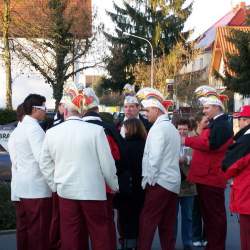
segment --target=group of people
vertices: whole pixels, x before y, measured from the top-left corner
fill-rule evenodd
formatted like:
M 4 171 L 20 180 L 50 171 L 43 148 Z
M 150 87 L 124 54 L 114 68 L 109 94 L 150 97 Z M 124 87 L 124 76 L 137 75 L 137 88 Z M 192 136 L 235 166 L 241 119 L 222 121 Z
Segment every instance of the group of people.
M 92 88 L 82 88 L 73 84 L 65 88 L 59 106 L 59 112 L 53 127 L 44 132 L 39 123 L 46 117 L 45 97 L 31 93 L 17 109 L 19 123 L 9 138 L 8 146 L 12 164 L 12 174 L 11 193 L 16 209 L 17 235 L 17 250 L 60 250 L 90 250 L 89 241 L 93 250 L 117 250 L 116 227 L 120 236 L 119 241 L 122 249 L 150 250 L 157 227 L 162 250 L 174 250 L 177 236 L 177 222 L 179 207 L 181 207 L 183 249 L 188 250 L 192 249 L 195 226 L 201 227 L 202 223 L 194 223 L 192 213 L 197 210 L 202 215 L 193 217 L 203 220 L 207 243 L 205 250 L 225 250 L 226 232 L 226 214 L 224 193 L 227 181 L 233 177 L 230 206 L 232 212 L 240 213 L 241 250 L 250 250 L 250 229 L 249 148 L 248 137 L 250 129 L 250 106 L 244 106 L 237 116 L 241 129 L 233 138 L 233 130 L 224 111 L 224 107 L 216 91 L 205 85 L 195 91 L 203 107 L 203 112 L 196 115 L 196 127 L 191 131 L 189 121 L 181 118 L 174 124 L 170 121 L 167 111 L 167 105 L 162 94 L 158 90 L 150 88 L 141 89 L 136 95 L 126 95 L 124 102 L 125 119 L 115 127 L 101 119 L 98 108 L 99 100 Z M 114 219 L 114 209 L 117 209 L 117 224 Z M 147 118 L 139 113 L 142 108 Z

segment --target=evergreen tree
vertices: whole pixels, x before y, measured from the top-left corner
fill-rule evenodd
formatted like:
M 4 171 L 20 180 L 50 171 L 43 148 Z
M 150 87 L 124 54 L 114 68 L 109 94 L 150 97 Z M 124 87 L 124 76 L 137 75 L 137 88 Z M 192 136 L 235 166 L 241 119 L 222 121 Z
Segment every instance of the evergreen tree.
M 185 0 L 177 0 L 173 1 L 169 0 L 137 0 L 127 1 L 123 0 L 124 7 L 120 7 L 114 3 L 115 12 L 108 12 L 109 15 L 117 28 L 116 31 L 116 35 L 113 35 L 105 33 L 106 37 L 111 43 L 111 52 L 112 54 L 107 63 L 108 71 L 113 79 L 114 72 L 123 71 L 124 80 L 122 78 L 123 85 L 127 82 L 132 82 L 133 80 L 132 72 L 127 69 L 139 62 L 145 62 L 150 65 L 151 57 L 151 51 L 148 45 L 145 41 L 122 34 L 121 30 L 147 39 L 151 42 L 154 52 L 154 58 L 159 58 L 168 55 L 173 47 L 175 46 L 180 39 L 187 39 L 190 32 L 183 32 L 184 24 L 191 12 L 192 5 L 190 5 L 183 7 Z M 113 48 L 119 44 L 122 45 L 126 48 L 122 53 L 124 64 L 120 65 L 115 62 L 116 58 L 112 51 Z M 116 69 L 112 68 L 112 72 L 108 69 L 110 64 L 116 65 Z
M 225 72 L 225 76 L 223 80 L 224 84 L 226 85 L 228 89 L 238 93 L 244 96 L 250 96 L 250 26 L 248 31 L 238 30 L 232 30 L 232 35 L 229 40 L 235 47 L 237 52 L 234 54 L 227 54 L 228 61 L 227 65 L 228 67 Z

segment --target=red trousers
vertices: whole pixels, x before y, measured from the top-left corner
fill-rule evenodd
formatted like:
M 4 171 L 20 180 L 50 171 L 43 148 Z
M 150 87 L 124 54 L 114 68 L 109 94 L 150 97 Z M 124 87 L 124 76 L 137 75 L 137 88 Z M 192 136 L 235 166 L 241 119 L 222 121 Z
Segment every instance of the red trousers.
M 114 196 L 113 194 L 107 193 L 107 200 L 108 224 L 110 240 L 110 250 L 116 250 L 116 228 L 114 220 L 113 200 Z
M 38 199 L 22 199 L 18 204 L 17 230 L 24 232 L 21 234 L 17 234 L 17 243 L 18 247 L 26 247 L 22 249 L 29 250 L 49 250 L 49 231 L 51 219 L 51 214 L 52 198 L 40 198 Z M 22 220 L 20 222 L 20 215 L 22 216 Z M 28 233 L 23 233 L 26 231 Z
M 60 221 L 59 202 L 59 198 L 57 194 L 58 193 L 53 193 L 52 196 L 52 216 L 50 230 L 50 236 L 49 234 L 50 240 L 50 250 L 60 250 L 61 245 L 60 230 Z
M 61 250 L 61 241 L 60 224 L 60 220 L 59 201 L 59 196 L 56 194 L 58 193 L 53 193 L 52 196 L 52 216 L 50 230 L 50 250 Z M 89 249 L 88 237 L 88 233 L 86 227 L 82 227 L 81 238 L 81 246 L 83 246 L 83 249 Z
M 250 215 L 242 214 L 240 214 L 240 230 L 241 246 L 241 250 L 249 250 L 250 248 Z
M 177 194 L 173 193 L 158 185 L 153 186 L 146 186 L 145 202 L 140 218 L 139 239 L 138 250 L 151 250 L 152 243 L 157 226 L 158 226 L 159 233 L 161 245 L 162 250 L 175 250 L 175 240 L 174 233 L 176 218 Z
M 82 243 L 82 239 L 87 237 L 89 232 L 91 242 L 92 250 L 110 250 L 110 238 L 108 226 L 108 222 L 107 201 L 85 201 L 65 199 L 60 197 L 59 198 L 60 216 L 61 234 L 62 250 L 87 250 Z
M 15 202 L 14 201 L 16 212 L 16 234 L 17 246 L 17 250 L 27 250 L 28 246 L 28 234 L 27 223 L 26 214 L 21 202 L 17 202 L 19 201 Z
M 201 184 L 197 184 L 197 188 L 198 196 L 200 204 L 201 212 L 204 222 L 204 226 L 208 243 L 205 250 L 225 250 L 225 246 L 227 229 L 227 224 L 225 204 L 224 188 L 213 187 Z

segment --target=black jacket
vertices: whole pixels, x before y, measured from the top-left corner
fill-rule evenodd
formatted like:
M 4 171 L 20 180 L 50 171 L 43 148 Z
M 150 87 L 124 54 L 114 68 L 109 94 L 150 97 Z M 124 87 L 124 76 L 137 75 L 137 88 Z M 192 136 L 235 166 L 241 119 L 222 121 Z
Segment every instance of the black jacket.
M 228 120 L 228 116 L 225 114 L 224 114 L 215 119 L 216 120 L 211 119 L 209 123 L 210 133 L 209 141 L 210 149 L 213 150 L 219 149 L 222 145 L 226 143 L 229 139 L 233 137 L 233 130 L 231 125 L 229 121 Z

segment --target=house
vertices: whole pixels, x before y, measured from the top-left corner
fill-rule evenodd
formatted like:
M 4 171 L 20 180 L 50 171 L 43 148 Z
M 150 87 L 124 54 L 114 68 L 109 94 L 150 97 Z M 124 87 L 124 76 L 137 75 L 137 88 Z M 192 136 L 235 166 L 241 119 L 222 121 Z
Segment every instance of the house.
M 230 74 L 234 74 L 231 70 L 227 68 L 227 54 L 237 54 L 237 50 L 234 45 L 235 44 L 231 43 L 228 39 L 233 36 L 232 35 L 232 31 L 235 30 L 240 30 L 246 32 L 250 32 L 250 26 L 233 26 L 229 27 L 218 27 L 216 31 L 216 36 L 214 44 L 209 73 L 209 82 L 210 84 L 218 89 L 222 89 L 224 87 L 222 81 L 218 79 L 215 79 L 214 75 L 214 71 L 215 71 L 219 72 L 223 77 L 225 71 L 226 71 Z M 240 95 L 236 93 L 234 95 L 234 110 L 238 111 L 240 107 L 245 104 L 250 104 L 250 99 L 248 98 L 244 98 Z
M 52 89 L 49 84 L 46 84 L 44 79 L 40 73 L 29 66 L 25 61 L 21 61 L 12 53 L 12 93 L 13 107 L 16 108 L 24 99 L 29 93 L 38 93 L 45 96 L 47 100 L 48 108 L 54 108 L 54 101 L 52 97 Z M 39 28 L 41 24 L 46 28 L 51 23 L 48 17 L 48 6 L 49 0 L 37 0 L 33 1 L 27 0 L 23 0 L 19 1 L 11 1 L 10 12 L 11 19 L 10 28 L 10 37 L 20 38 L 28 36 L 26 32 L 25 25 L 31 24 Z M 67 7 L 64 12 L 66 18 L 77 20 L 71 27 L 71 32 L 76 39 L 83 39 L 92 36 L 92 0 L 69 0 Z M 5 107 L 5 95 L 6 89 L 5 78 L 1 76 L 0 87 L 0 108 Z M 78 73 L 72 80 L 80 82 L 85 82 L 85 75 Z M 37 38 L 46 38 L 46 31 L 42 34 L 38 32 L 38 34 L 34 28 L 34 33 L 32 33 L 32 37 Z M 6 72 L 0 57 L 0 75 L 3 76 Z M 71 67 L 79 68 L 82 63 L 81 58 Z M 2 16 L 3 10 L 3 1 L 0 1 L 0 16 Z M 2 18 L 0 18 L 0 28 L 2 25 Z M 14 25 L 17 23 L 21 23 L 24 25 Z M 2 35 L 0 30 L 0 32 L 0 38 Z
M 209 83 L 209 72 L 212 56 L 213 51 L 213 47 L 216 35 L 216 30 L 218 27 L 239 26 L 244 26 L 246 21 L 246 17 L 250 12 L 250 6 L 246 6 L 245 2 L 242 2 L 237 5 L 229 12 L 208 29 L 201 35 L 196 39 L 196 49 L 200 49 L 200 53 L 192 61 L 182 68 L 178 75 L 180 75 L 187 78 L 191 80 L 193 79 L 201 85 Z

